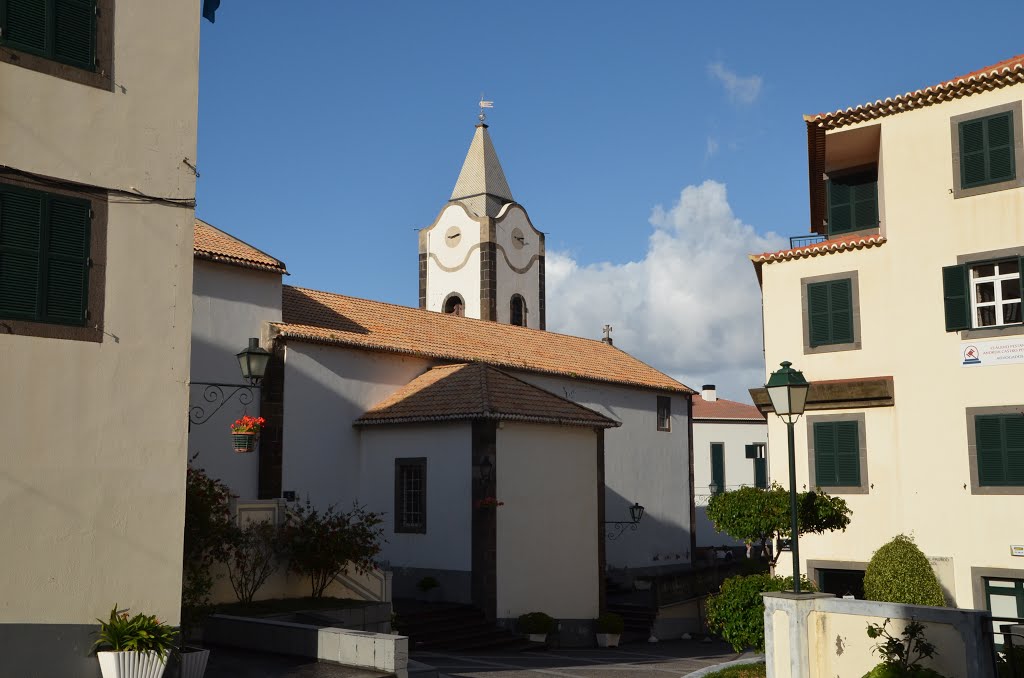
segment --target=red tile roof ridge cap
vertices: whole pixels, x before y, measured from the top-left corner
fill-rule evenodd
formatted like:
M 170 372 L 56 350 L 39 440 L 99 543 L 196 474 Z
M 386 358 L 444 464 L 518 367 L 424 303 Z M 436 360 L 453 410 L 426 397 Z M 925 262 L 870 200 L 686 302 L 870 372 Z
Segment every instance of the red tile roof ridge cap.
M 962 84 L 967 84 L 1011 72 L 1018 71 L 1024 72 L 1024 54 L 1020 54 L 961 76 L 919 89 L 906 92 L 902 94 L 833 111 L 803 116 L 805 121 L 812 122 L 855 113 L 886 105 L 899 104 L 905 101 L 940 92 Z
M 215 256 L 244 261 L 251 261 L 267 268 L 278 269 L 285 275 L 290 275 L 284 262 L 276 257 L 256 247 L 248 242 L 221 229 L 197 217 L 194 217 L 195 225 L 200 225 L 214 230 L 223 235 L 244 245 L 274 261 L 277 262 L 278 266 L 252 260 L 236 255 L 226 254 L 203 248 L 197 247 L 193 242 L 193 250 L 208 253 Z
M 827 253 L 847 249 L 853 245 L 873 245 L 887 242 L 887 238 L 880 234 L 859 235 L 855 234 L 830 239 L 819 242 L 793 248 L 748 255 L 750 259 L 756 263 L 796 258 L 804 254 L 811 254 L 821 252 Z

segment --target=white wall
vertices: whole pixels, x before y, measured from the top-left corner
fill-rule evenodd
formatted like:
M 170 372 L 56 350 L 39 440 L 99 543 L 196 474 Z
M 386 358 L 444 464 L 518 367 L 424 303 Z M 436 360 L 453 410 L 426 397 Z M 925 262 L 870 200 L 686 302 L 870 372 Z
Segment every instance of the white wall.
M 193 318 L 191 368 L 191 381 L 196 382 L 237 384 L 243 382 L 236 355 L 246 346 L 250 337 L 261 337 L 264 322 L 279 322 L 281 318 L 281 275 L 196 259 L 193 274 Z M 260 413 L 260 392 L 254 389 L 252 403 L 242 405 L 238 395 L 203 423 L 191 426 L 189 434 L 189 456 L 198 455 L 193 464 L 226 483 L 241 498 L 256 498 L 258 493 L 258 452 L 240 455 L 232 451 L 229 425 L 245 413 L 257 417 Z M 190 389 L 191 404 L 213 409 L 204 399 L 205 386 L 193 385 Z
M 726 490 L 755 485 L 754 460 L 746 458 L 745 445 L 768 442 L 768 430 L 766 422 L 727 421 L 723 420 L 705 421 L 695 420 L 693 425 L 694 451 L 694 484 L 697 501 L 697 546 L 740 545 L 738 541 L 714 530 L 714 525 L 706 518 L 706 508 L 711 478 L 711 443 L 724 443 L 725 476 Z M 769 485 L 773 479 L 770 458 L 767 473 Z M 783 477 L 787 471 L 784 463 L 780 468 Z M 780 483 L 786 479 L 780 476 Z
M 542 611 L 558 619 L 591 619 L 597 617 L 603 576 L 598 564 L 597 483 L 597 433 L 591 428 L 505 423 L 497 429 L 497 461 L 495 469 L 497 498 L 506 504 L 497 509 L 497 617 L 514 618 L 527 612 Z
M 347 506 L 354 498 L 366 503 L 375 490 L 360 491 L 361 462 L 359 434 L 351 423 L 372 406 L 427 370 L 430 364 L 427 360 L 394 354 L 354 350 L 291 341 L 286 347 L 285 359 L 286 371 L 285 378 L 282 489 L 297 492 L 302 500 L 308 498 L 319 507 L 340 502 Z M 393 472 L 387 476 L 393 480 Z
M 1024 541 L 1006 519 L 1019 511 L 1020 495 L 972 495 L 965 408 L 1023 404 L 1020 386 L 1024 364 L 963 368 L 960 333 L 945 331 L 940 268 L 957 263 L 957 256 L 1024 245 L 1024 190 L 1019 188 L 954 200 L 950 117 L 1022 99 L 1024 87 L 1016 85 L 879 119 L 881 127 L 882 229 L 889 241 L 880 247 L 763 265 L 766 364 L 769 371 L 788 359 L 811 381 L 892 375 L 895 389 L 895 406 L 860 410 L 822 411 L 811 414 L 864 413 L 869 494 L 841 494 L 854 512 L 847 532 L 801 538 L 800 553 L 804 559 L 867 561 L 875 549 L 899 532 L 912 533 L 926 556 L 953 558 L 957 604 L 984 607 L 986 601 L 973 598 L 972 567 L 1013 569 L 1024 579 L 1024 559 L 1011 557 L 1010 546 Z M 856 270 L 859 274 L 861 350 L 803 355 L 800 278 Z M 803 420 L 796 427 L 797 484 L 808 483 L 807 430 Z M 786 467 L 786 445 L 777 443 L 771 450 L 771 464 L 780 471 Z M 768 415 L 771 439 L 786 441 L 786 428 L 774 415 Z M 779 570 L 790 571 L 786 557 Z
M 505 205 L 495 220 L 497 301 L 497 322 L 510 323 L 510 300 L 515 293 L 523 296 L 527 307 L 527 326 L 536 329 L 540 329 L 540 261 L 536 258 L 545 254 L 543 235 L 532 226 L 524 209 L 517 205 Z M 513 240 L 513 231 L 518 228 L 522 232 L 524 244 Z M 526 271 L 521 273 L 513 270 L 512 266 Z
M 108 211 L 104 335 L 102 343 L 37 338 L 0 333 L 0 427 L 5 433 L 0 449 L 0 509 L 7 518 L 0 527 L 5 562 L 0 575 L 0 623 L 28 625 L 91 625 L 116 602 L 175 624 L 179 618 L 186 441 L 186 410 L 190 336 L 193 209 L 112 199 Z M 61 179 L 167 197 L 192 198 L 196 179 L 181 160 L 195 157 L 198 76 L 199 2 L 193 2 L 118 4 L 115 10 L 114 62 L 118 89 L 111 93 L 0 62 L 0 135 L 4 165 Z M 77 648 L 51 628 L 52 641 L 38 657 L 45 662 L 64 652 L 86 657 L 87 642 Z M 46 663 L 32 667 L 47 674 Z
M 622 422 L 622 427 L 607 429 L 605 438 L 606 521 L 629 520 L 628 507 L 637 501 L 647 509 L 637 531 L 630 531 L 607 543 L 607 562 L 610 567 L 672 567 L 688 563 L 690 558 L 690 510 L 687 407 L 686 395 L 671 394 L 671 432 L 657 430 L 656 407 L 658 392 L 521 372 L 517 377 Z
M 379 425 L 363 427 L 361 431 L 361 474 L 363 491 L 361 499 L 369 510 L 385 513 L 384 536 L 386 540 L 380 558 L 389 562 L 392 567 L 424 568 L 470 572 L 472 568 L 471 551 L 472 504 L 471 461 L 472 436 L 470 422 L 424 425 Z M 403 457 L 427 457 L 427 529 L 425 534 L 395 533 L 395 459 Z
M 421 231 L 420 238 L 427 250 L 427 267 L 426 310 L 442 311 L 445 298 L 453 292 L 459 293 L 465 303 L 464 316 L 480 319 L 480 245 L 484 226 L 467 212 L 461 204 L 455 203 L 443 209 L 435 224 Z M 448 231 L 457 227 L 462 235 L 455 239 L 448 238 Z

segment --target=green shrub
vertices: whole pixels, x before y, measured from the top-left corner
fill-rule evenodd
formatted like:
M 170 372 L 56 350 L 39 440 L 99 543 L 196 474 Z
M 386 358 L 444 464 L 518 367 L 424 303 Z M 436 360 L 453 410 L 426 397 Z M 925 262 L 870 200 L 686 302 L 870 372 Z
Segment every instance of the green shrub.
M 547 634 L 552 632 L 555 628 L 556 622 L 554 618 L 542 612 L 533 612 L 519 616 L 517 623 L 517 628 L 520 633 L 531 634 Z
M 946 603 L 943 592 L 927 559 L 911 538 L 905 535 L 897 535 L 893 540 L 884 545 L 875 552 L 866 570 L 864 578 L 864 591 L 866 599 L 876 601 L 935 606 L 945 606 Z
M 765 661 L 755 663 L 730 666 L 706 675 L 704 678 L 765 678 L 767 674 Z
M 764 574 L 754 575 L 732 577 L 724 581 L 719 593 L 708 598 L 706 616 L 709 630 L 730 643 L 735 651 L 739 652 L 751 647 L 759 651 L 764 651 L 764 605 L 760 593 L 774 591 L 793 591 L 793 577 L 786 578 Z M 806 578 L 801 577 L 801 589 L 807 591 L 815 591 L 814 587 Z
M 604 634 L 619 634 L 623 633 L 624 627 L 624 619 L 618 614 L 609 612 L 599 616 L 596 621 L 596 632 Z
M 423 593 L 428 593 L 429 591 L 440 587 L 440 582 L 435 577 L 427 576 L 420 579 L 417 584 L 417 588 Z
M 924 633 L 926 627 L 912 617 L 898 636 L 893 636 L 887 629 L 890 619 L 886 618 L 882 625 L 867 624 L 867 633 L 870 638 L 879 640 L 872 651 L 880 656 L 882 661 L 862 678 L 945 678 L 942 674 L 920 665 L 921 660 L 933 658 L 938 652 L 934 644 L 927 640 Z

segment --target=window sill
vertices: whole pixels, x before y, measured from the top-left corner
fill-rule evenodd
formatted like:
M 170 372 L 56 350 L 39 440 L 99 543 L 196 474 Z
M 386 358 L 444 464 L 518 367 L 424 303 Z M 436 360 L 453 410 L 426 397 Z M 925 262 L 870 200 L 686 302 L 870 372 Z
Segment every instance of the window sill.
M 1024 495 L 1024 485 L 985 485 L 977 486 L 972 484 L 971 491 L 971 495 Z
M 22 320 L 0 319 L 0 336 L 4 334 L 77 341 L 103 343 L 103 331 L 99 327 L 95 327 L 55 324 Z
M 1010 336 L 1024 335 L 1024 323 L 1017 323 L 1019 324 L 986 327 L 960 331 L 960 339 L 965 340 L 996 338 Z
M 9 48 L 0 46 L 0 62 L 9 64 L 75 83 L 107 91 L 113 91 L 113 85 L 110 75 L 104 70 L 89 71 L 43 57 Z
M 869 494 L 869 487 L 865 486 L 826 486 L 818 485 L 816 489 L 820 489 L 831 495 L 858 494 Z
M 827 239 L 829 240 L 854 236 L 863 236 L 880 235 L 881 231 L 881 223 L 879 226 L 863 229 L 854 230 L 838 233 L 832 233 L 830 230 L 827 235 Z
M 815 346 L 804 346 L 804 355 L 811 355 L 815 354 L 836 352 L 857 350 L 861 350 L 862 346 L 860 340 L 848 343 L 836 344 L 826 344 Z

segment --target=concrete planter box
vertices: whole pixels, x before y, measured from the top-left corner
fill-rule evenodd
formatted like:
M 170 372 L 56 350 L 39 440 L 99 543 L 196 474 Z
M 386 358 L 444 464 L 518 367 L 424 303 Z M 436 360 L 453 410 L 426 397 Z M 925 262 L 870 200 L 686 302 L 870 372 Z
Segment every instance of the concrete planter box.
M 179 660 L 181 668 L 180 673 L 180 678 L 203 678 L 210 654 L 210 650 L 204 649 L 187 647 L 184 652 L 179 655 Z
M 598 646 L 603 648 L 610 647 L 618 647 L 621 635 L 622 634 L 597 633 L 596 636 Z
M 146 653 L 131 651 L 99 651 L 97 655 L 103 678 L 161 678 L 166 668 L 167 656 L 153 653 Z

